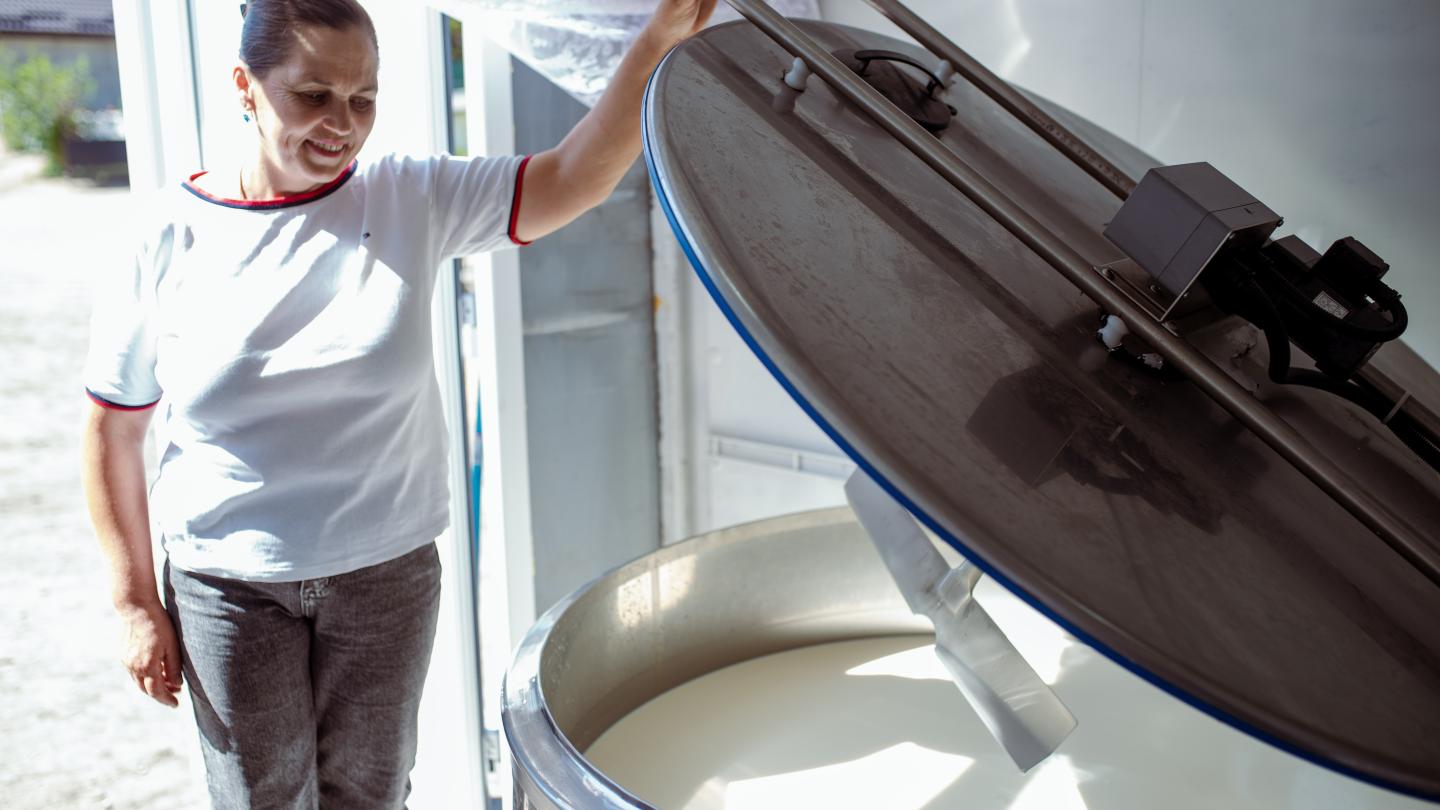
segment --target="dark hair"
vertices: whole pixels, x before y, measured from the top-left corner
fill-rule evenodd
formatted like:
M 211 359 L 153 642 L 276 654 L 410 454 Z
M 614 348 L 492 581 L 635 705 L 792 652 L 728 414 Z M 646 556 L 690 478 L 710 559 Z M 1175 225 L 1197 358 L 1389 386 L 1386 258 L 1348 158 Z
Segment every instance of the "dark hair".
M 378 40 L 373 22 L 364 8 L 355 0 L 250 0 L 240 6 L 243 19 L 240 50 L 240 57 L 257 78 L 262 78 L 288 59 L 292 43 L 290 34 L 298 27 L 309 25 L 342 30 L 358 26 L 368 33 L 378 53 Z

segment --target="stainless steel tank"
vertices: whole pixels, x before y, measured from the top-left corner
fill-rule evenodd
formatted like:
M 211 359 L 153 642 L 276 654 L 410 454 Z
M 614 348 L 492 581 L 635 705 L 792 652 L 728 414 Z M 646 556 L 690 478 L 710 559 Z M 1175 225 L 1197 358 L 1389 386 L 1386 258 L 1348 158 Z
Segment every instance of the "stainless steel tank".
M 591 765 L 581 753 L 615 722 L 656 696 L 704 674 L 763 655 L 831 641 L 929 632 L 929 623 L 911 613 L 871 543 L 847 508 L 791 515 L 717 531 L 666 548 L 611 571 L 562 600 L 543 615 L 524 638 L 504 685 L 504 726 L 513 760 L 516 808 L 648 808 Z
M 594 580 L 551 608 L 525 636 L 504 686 L 504 724 L 513 763 L 514 808 L 591 810 L 652 807 L 632 790 L 667 808 L 684 804 L 647 792 L 647 786 L 604 771 L 584 756 L 598 738 L 651 699 L 736 663 L 828 642 L 930 634 L 927 620 L 912 615 L 876 550 L 848 507 L 783 516 L 706 534 L 640 558 Z M 1075 711 L 1081 727 L 1047 762 L 1026 774 L 1017 771 L 950 684 L 910 687 L 926 708 L 893 704 L 910 721 L 928 711 L 953 732 L 941 743 L 919 728 L 908 738 L 973 761 L 969 769 L 946 764 L 928 781 L 949 787 L 919 803 L 892 802 L 888 807 L 1085 807 L 1121 810 L 1154 806 L 1366 810 L 1421 810 L 1427 804 L 1317 767 L 1216 721 L 1134 676 L 1068 636 L 1059 656 L 1041 648 L 1052 685 Z M 704 754 L 693 768 L 729 788 L 727 753 L 707 735 L 704 718 L 678 716 L 648 747 L 698 749 Z M 988 580 L 979 593 L 1008 634 L 1045 620 Z M 769 714 L 753 725 L 755 739 L 795 738 L 803 711 L 784 720 Z M 855 751 L 877 750 L 896 741 L 848 740 L 847 764 Z M 741 704 L 716 713 L 725 718 L 751 716 Z M 776 683 L 776 690 L 794 695 L 798 688 Z

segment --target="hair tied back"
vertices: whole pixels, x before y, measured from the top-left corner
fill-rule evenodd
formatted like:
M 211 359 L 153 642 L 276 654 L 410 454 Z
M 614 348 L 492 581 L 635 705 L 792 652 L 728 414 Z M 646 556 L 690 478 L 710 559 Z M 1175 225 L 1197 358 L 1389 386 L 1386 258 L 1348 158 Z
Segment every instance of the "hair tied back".
M 378 57 L 378 43 L 373 22 L 358 0 L 247 0 L 241 6 L 243 19 L 239 55 L 255 77 L 263 80 L 270 72 L 288 59 L 296 30 L 303 26 L 317 26 L 338 30 L 357 27 L 368 34 Z

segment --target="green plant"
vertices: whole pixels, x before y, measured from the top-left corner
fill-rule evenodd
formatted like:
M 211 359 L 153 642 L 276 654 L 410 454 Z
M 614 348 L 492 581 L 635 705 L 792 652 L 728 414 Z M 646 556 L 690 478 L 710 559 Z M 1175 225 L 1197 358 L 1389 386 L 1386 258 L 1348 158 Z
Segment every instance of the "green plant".
M 89 76 L 87 60 L 83 57 L 68 65 L 56 65 L 45 54 L 33 54 L 23 62 L 9 52 L 0 52 L 0 129 L 7 147 L 14 150 L 44 152 L 49 158 L 51 172 L 58 172 L 63 163 L 65 139 L 73 132 L 73 115 L 79 104 L 94 91 L 94 82 Z

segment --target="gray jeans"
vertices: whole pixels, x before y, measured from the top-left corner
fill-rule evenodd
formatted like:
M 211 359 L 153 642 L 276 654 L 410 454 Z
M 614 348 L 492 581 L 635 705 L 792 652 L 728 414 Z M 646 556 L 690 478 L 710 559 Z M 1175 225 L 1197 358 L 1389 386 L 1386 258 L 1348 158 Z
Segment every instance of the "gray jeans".
M 166 604 L 180 639 L 184 676 L 192 698 L 212 802 L 216 808 L 400 808 L 405 804 L 417 743 L 417 711 L 433 645 L 439 601 L 440 571 L 437 549 L 433 543 L 393 560 L 337 576 L 286 583 L 254 583 L 189 573 L 165 565 Z

